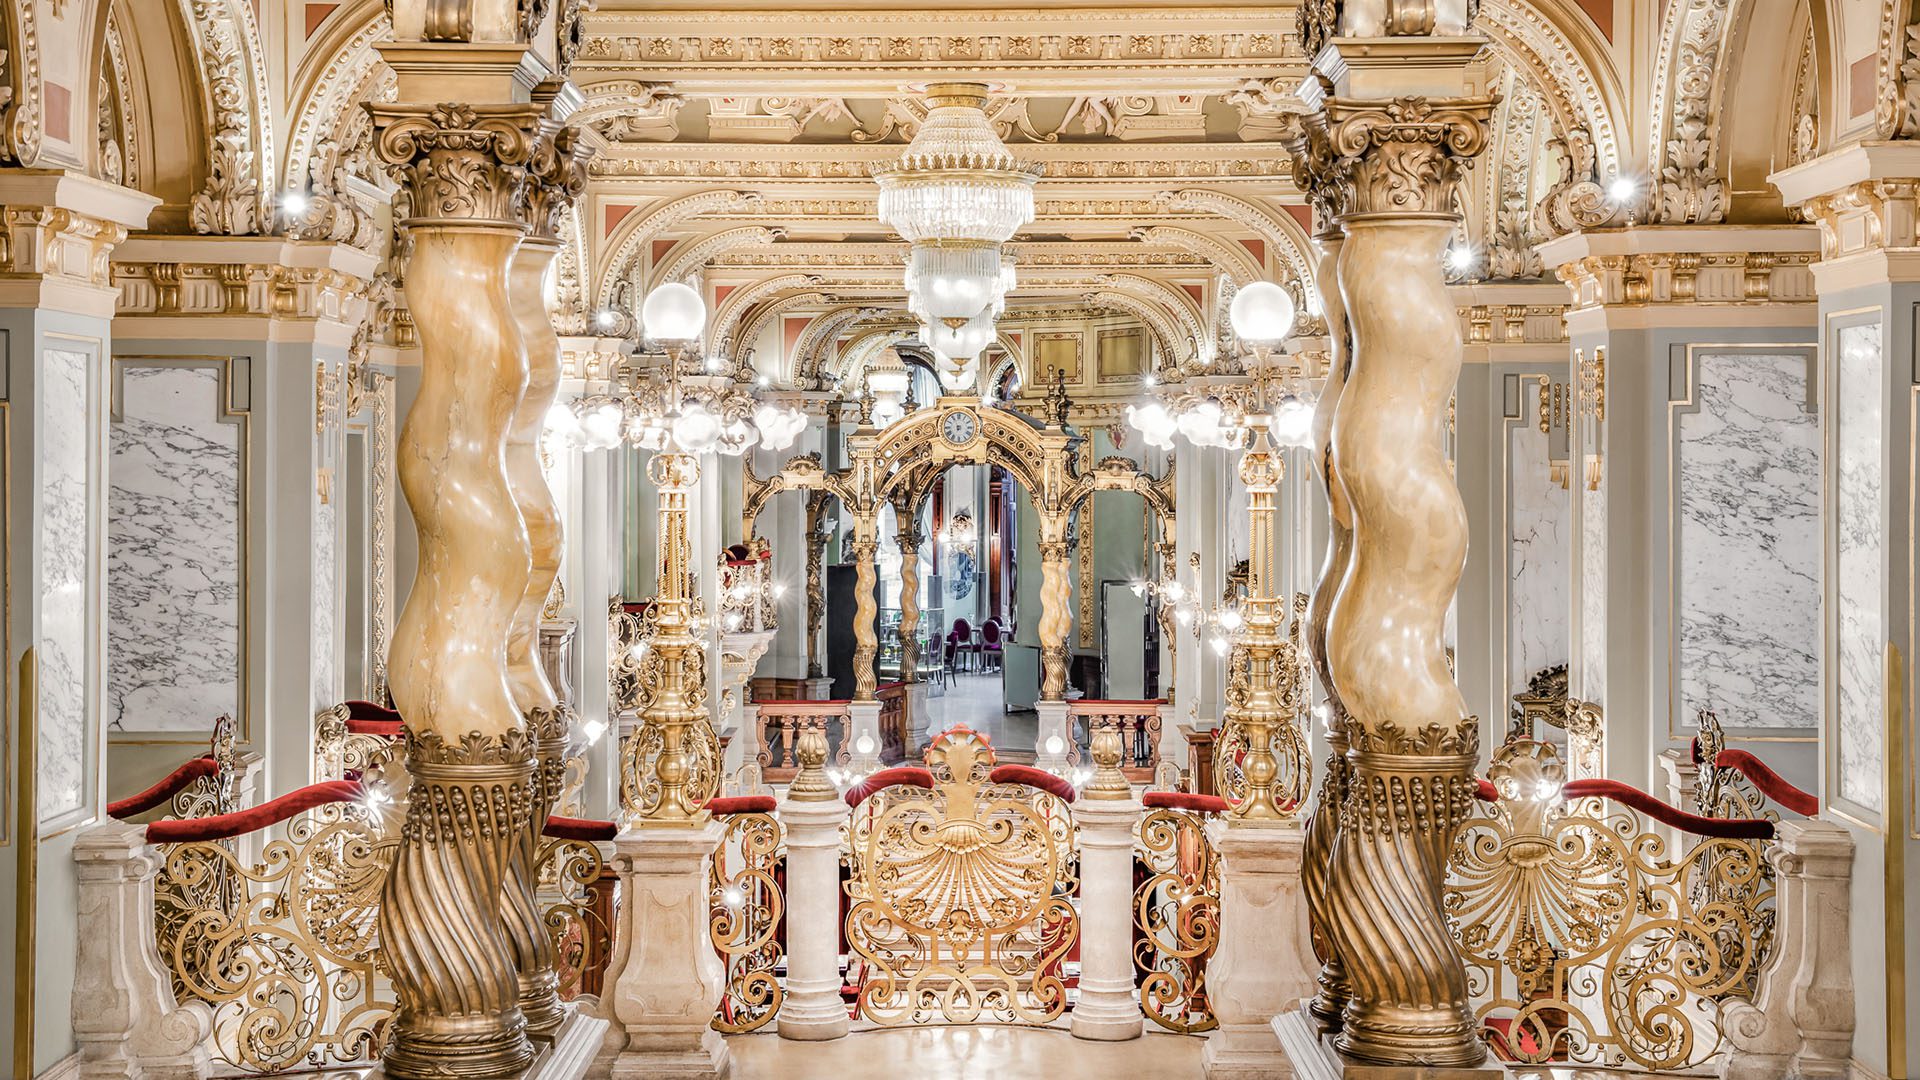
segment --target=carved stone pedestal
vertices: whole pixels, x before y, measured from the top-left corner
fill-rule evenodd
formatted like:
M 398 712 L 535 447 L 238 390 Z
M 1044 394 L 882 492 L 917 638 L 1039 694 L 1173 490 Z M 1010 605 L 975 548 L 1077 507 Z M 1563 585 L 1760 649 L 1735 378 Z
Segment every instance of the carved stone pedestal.
M 1049 771 L 1064 772 L 1067 765 L 1067 751 L 1075 744 L 1068 704 L 1063 700 L 1042 700 L 1035 703 L 1037 722 L 1035 747 L 1036 751 L 1035 766 Z M 1052 741 L 1058 739 L 1056 750 Z
M 879 725 L 881 705 L 877 700 L 861 701 L 857 700 L 848 704 L 848 718 L 846 732 L 846 746 L 850 755 L 850 768 L 856 773 L 869 773 L 881 767 L 880 756 L 881 738 Z
M 1331 1035 L 1320 1034 L 1318 1020 L 1303 1006 L 1274 1017 L 1271 1024 L 1272 1033 L 1282 1048 L 1286 1059 L 1287 1075 L 1302 1080 L 1504 1080 L 1510 1075 L 1507 1069 L 1490 1059 L 1484 1065 L 1469 1067 L 1449 1067 L 1378 1065 L 1356 1062 L 1334 1049 Z
M 609 964 L 600 1012 L 611 1024 L 590 1076 L 630 1080 L 711 1080 L 728 1075 L 730 1062 L 727 1046 L 710 1024 L 723 989 L 723 970 L 709 938 L 708 863 L 725 830 L 718 822 L 704 818 L 684 824 L 645 824 L 625 830 L 615 840 L 614 866 L 620 875 L 623 900 L 615 933 L 616 951 Z
M 844 1038 L 851 1022 L 842 996 L 838 952 L 840 827 L 847 819 L 847 808 L 838 800 L 805 800 L 789 797 L 780 805 L 780 817 L 787 830 L 786 922 L 788 927 L 787 992 L 776 1024 L 780 1038 L 811 1041 Z
M 1212 1004 L 1220 1026 L 1210 1034 L 1202 1058 L 1207 1080 L 1267 1080 L 1295 1075 L 1271 1026 L 1274 1017 L 1312 994 L 1318 965 L 1310 949 L 1305 901 L 1299 888 L 1305 833 L 1299 822 L 1241 820 L 1210 825 L 1209 835 L 1221 860 L 1221 940 L 1208 968 Z
M 1078 1039 L 1117 1041 L 1140 1038 L 1144 1029 L 1141 1009 L 1135 990 L 1132 948 L 1133 919 L 1132 914 L 1134 830 L 1140 815 L 1140 802 L 1130 797 L 1121 799 L 1089 799 L 1076 804 L 1074 818 L 1079 830 L 1081 854 L 1081 923 L 1079 1000 L 1072 1013 L 1071 1032 Z

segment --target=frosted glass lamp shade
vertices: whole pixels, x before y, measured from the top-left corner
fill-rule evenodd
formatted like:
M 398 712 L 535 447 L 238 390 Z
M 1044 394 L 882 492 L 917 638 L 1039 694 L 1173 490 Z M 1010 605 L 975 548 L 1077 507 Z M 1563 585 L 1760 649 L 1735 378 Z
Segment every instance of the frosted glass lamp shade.
M 657 342 L 686 342 L 698 339 L 704 328 L 706 317 L 705 305 L 697 291 L 683 283 L 671 282 L 658 287 L 648 294 L 642 306 L 642 320 L 646 336 Z
M 1285 289 L 1271 282 L 1261 281 L 1248 284 L 1236 294 L 1231 304 L 1230 319 L 1234 333 L 1241 341 L 1258 346 L 1273 346 L 1283 341 L 1291 330 L 1295 319 L 1295 307 L 1291 296 Z

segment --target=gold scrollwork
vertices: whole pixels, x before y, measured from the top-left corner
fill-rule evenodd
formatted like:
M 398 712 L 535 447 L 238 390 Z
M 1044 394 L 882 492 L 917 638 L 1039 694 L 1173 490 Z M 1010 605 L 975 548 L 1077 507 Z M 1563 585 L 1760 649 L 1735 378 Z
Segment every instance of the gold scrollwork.
M 1704 838 L 1671 859 L 1664 840 L 1628 809 L 1599 810 L 1592 800 L 1562 801 L 1565 768 L 1550 743 L 1513 739 L 1497 753 L 1490 774 L 1501 799 L 1466 822 L 1452 845 L 1444 903 L 1484 1035 L 1500 1058 L 1521 1063 L 1567 1063 L 1665 1072 L 1699 1067 L 1722 1047 L 1717 1000 L 1747 984 L 1758 964 L 1753 950 L 1728 945 L 1751 937 L 1763 858 L 1758 841 Z
M 596 907 L 591 889 L 601 879 L 605 863 L 598 846 L 590 841 L 549 837 L 541 845 L 535 867 L 541 918 L 552 943 L 559 995 L 568 1001 L 582 994 L 587 973 L 604 967 L 612 931 L 604 914 Z
M 393 1009 L 391 991 L 377 969 L 376 917 L 382 888 L 399 841 L 380 828 L 374 812 L 357 804 L 331 804 L 308 812 L 290 822 L 285 838 L 268 842 L 257 865 L 244 866 L 227 842 L 189 842 L 168 846 L 155 886 L 156 910 L 172 929 L 161 954 L 184 998 L 203 1000 L 213 1011 L 213 1050 L 225 1063 L 252 1074 L 370 1060 L 382 1046 Z M 205 902 L 211 881 L 230 881 L 236 902 L 232 908 Z
M 1078 919 L 1071 899 L 1078 887 L 1071 818 L 1063 801 L 1023 787 L 989 782 L 995 755 L 984 737 L 957 727 L 938 738 L 926 753 L 936 781 L 933 789 L 893 788 L 861 806 L 851 831 L 853 866 L 846 930 L 859 978 L 858 1013 L 877 1024 L 994 1022 L 1045 1025 L 1061 1017 L 1067 1005 L 1064 961 L 1078 937 Z
M 711 1027 L 723 1032 L 740 1033 L 757 1030 L 776 1017 L 786 993 L 775 976 L 785 953 L 778 933 L 784 913 L 784 899 L 777 870 L 782 854 L 783 829 L 777 819 L 769 813 L 745 813 L 728 817 L 727 829 L 709 867 L 709 936 L 725 967 L 725 988 Z
M 1147 1017 L 1163 1028 L 1188 1035 L 1217 1028 L 1206 982 L 1206 969 L 1218 943 L 1220 928 L 1220 869 L 1218 857 L 1205 835 L 1203 814 L 1161 807 L 1148 812 L 1140 824 L 1137 857 L 1150 873 L 1134 893 L 1135 965 L 1145 975 L 1140 984 L 1141 1005 Z

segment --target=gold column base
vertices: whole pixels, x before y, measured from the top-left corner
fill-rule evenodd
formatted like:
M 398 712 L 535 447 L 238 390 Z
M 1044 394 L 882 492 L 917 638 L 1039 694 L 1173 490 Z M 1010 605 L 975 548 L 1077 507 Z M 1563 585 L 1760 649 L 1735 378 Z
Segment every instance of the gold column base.
M 412 783 L 400 849 L 383 891 L 378 926 L 398 1001 L 391 1044 L 382 1057 L 385 1075 L 412 1080 L 449 1077 L 494 1080 L 523 1076 L 535 1056 L 519 1004 L 518 969 L 500 909 L 513 847 L 531 828 L 534 756 L 525 732 L 515 730 L 490 740 L 476 732 L 452 747 L 434 733 L 409 735 L 408 762 Z

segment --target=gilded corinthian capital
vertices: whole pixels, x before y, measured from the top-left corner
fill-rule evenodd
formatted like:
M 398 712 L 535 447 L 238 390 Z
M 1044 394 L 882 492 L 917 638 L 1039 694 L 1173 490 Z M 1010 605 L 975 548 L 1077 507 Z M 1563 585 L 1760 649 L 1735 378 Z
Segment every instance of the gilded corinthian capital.
M 559 237 L 563 220 L 586 188 L 588 159 L 593 150 L 580 139 L 580 129 L 575 126 L 554 126 L 542 133 L 533 146 L 528 163 L 529 180 L 523 188 L 523 218 L 536 237 L 555 239 Z
M 1390 214 L 1454 214 L 1454 193 L 1462 168 L 1487 146 L 1489 120 L 1498 97 L 1436 99 L 1414 96 L 1381 101 L 1329 98 L 1326 103 L 1328 149 L 1333 156 L 1334 181 L 1341 187 L 1347 215 Z
M 1317 236 L 1339 236 L 1338 220 L 1346 213 L 1346 187 L 1332 151 L 1326 112 L 1282 114 L 1278 137 L 1289 153 L 1292 176 L 1296 185 L 1304 192 L 1313 211 Z
M 451 103 L 428 105 L 367 103 L 376 130 L 375 149 L 380 159 L 407 188 L 413 214 L 406 223 L 452 222 L 516 226 L 524 209 L 532 159 L 544 143 L 550 145 L 542 120 L 545 109 L 538 104 L 474 105 Z

